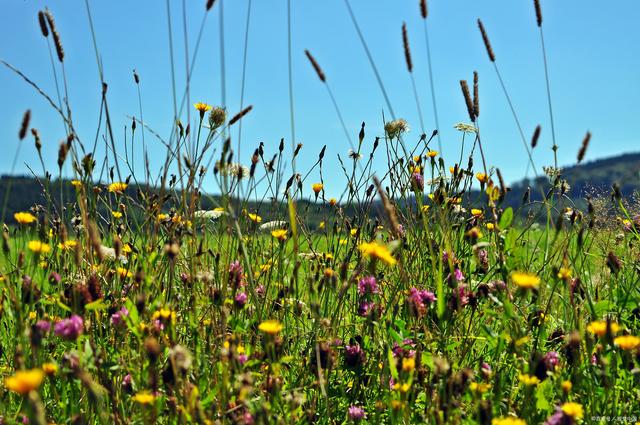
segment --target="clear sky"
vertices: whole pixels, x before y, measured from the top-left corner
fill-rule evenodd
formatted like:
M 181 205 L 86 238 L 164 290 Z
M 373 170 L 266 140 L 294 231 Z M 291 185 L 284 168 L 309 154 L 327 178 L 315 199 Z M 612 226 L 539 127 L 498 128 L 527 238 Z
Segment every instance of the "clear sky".
M 527 140 L 538 123 L 544 128 L 535 156 L 538 165 L 552 163 L 551 143 L 540 42 L 531 0 L 430 0 L 428 22 L 441 131 L 446 162 L 450 164 L 459 156 L 460 136 L 451 126 L 468 119 L 458 80 L 471 79 L 474 69 L 480 74 L 481 126 L 488 163 L 500 168 L 509 182 L 524 177 L 526 166 L 524 150 L 495 73 L 487 57 L 476 24 L 477 17 L 483 19 L 497 56 L 497 61 L 523 125 Z M 636 122 L 640 112 L 639 68 L 640 4 L 637 0 L 598 2 L 541 0 L 561 165 L 572 164 L 586 130 L 594 134 L 586 160 L 638 150 Z M 321 65 L 355 139 L 361 122 L 366 121 L 367 143 L 382 132 L 382 111 L 387 108 L 342 0 L 292 1 L 293 82 L 295 107 L 296 142 L 305 144 L 298 167 L 303 170 L 313 164 L 322 145 L 328 145 L 325 166 L 326 189 L 333 196 L 345 185 L 335 155 L 345 156 L 349 147 L 328 96 L 303 54 L 308 47 Z M 124 126 L 131 124 L 126 115 L 139 115 L 137 94 L 131 71 L 135 68 L 140 76 L 145 122 L 168 139 L 173 114 L 166 3 L 158 0 L 89 0 L 108 89 L 108 97 L 118 150 L 123 146 Z M 78 132 L 85 143 L 93 144 L 100 107 L 99 76 L 84 2 L 79 0 L 7 0 L 0 18 L 0 58 L 19 68 L 56 99 L 47 44 L 38 28 L 37 11 L 47 5 L 55 17 L 65 50 L 69 98 Z M 247 163 L 258 142 L 265 142 L 267 154 L 274 153 L 281 137 L 290 138 L 287 60 L 287 1 L 254 0 L 251 8 L 244 103 L 255 108 L 243 121 L 241 162 Z M 417 0 L 350 0 L 397 115 L 410 123 L 409 143 L 417 139 L 421 132 L 402 47 L 401 24 L 407 22 L 413 57 L 415 76 L 428 134 L 435 128 L 428 81 L 424 35 Z M 219 40 L 220 2 L 224 8 L 227 107 L 231 115 L 239 110 L 248 0 L 219 0 L 208 15 L 191 85 L 191 102 L 222 103 Z M 32 126 L 39 128 L 50 170 L 55 170 L 59 141 L 66 137 L 60 119 L 41 97 L 9 70 L 0 66 L 0 136 L 4 154 L 0 156 L 0 173 L 8 173 L 19 141 L 17 135 L 23 111 L 32 109 Z M 178 97 L 185 91 L 185 58 L 182 1 L 170 0 Z M 189 51 L 192 56 L 198 31 L 204 15 L 204 0 L 185 0 Z M 28 174 L 27 164 L 40 172 L 31 136 L 21 150 L 16 173 Z M 152 149 L 152 167 L 157 169 L 164 157 L 163 147 L 147 133 L 147 143 Z M 209 178 L 205 189 L 214 191 L 213 178 Z M 381 157 L 377 169 L 385 168 Z M 237 129 L 231 134 L 237 144 Z

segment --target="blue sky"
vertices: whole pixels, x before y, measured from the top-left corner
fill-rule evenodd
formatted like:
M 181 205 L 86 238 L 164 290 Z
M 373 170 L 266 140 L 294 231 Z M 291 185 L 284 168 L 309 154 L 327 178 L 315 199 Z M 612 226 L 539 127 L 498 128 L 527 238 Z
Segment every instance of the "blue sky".
M 461 137 L 451 126 L 468 119 L 458 80 L 471 79 L 474 69 L 480 73 L 481 126 L 487 161 L 500 168 L 509 182 L 525 177 L 526 163 L 523 146 L 479 34 L 475 19 L 483 19 L 496 53 L 498 66 L 508 87 L 528 139 L 538 123 L 544 128 L 535 156 L 538 166 L 552 163 L 551 143 L 539 36 L 531 0 L 433 0 L 429 2 L 429 29 L 444 156 L 448 165 L 458 157 Z M 640 3 L 634 0 L 586 4 L 580 0 L 542 1 L 560 164 L 572 164 L 587 129 L 593 134 L 587 160 L 637 150 L 638 135 L 633 124 L 640 114 L 640 90 L 637 78 L 640 65 L 637 44 L 640 37 Z M 342 0 L 292 1 L 293 76 L 297 142 L 305 144 L 297 167 L 305 171 L 316 159 L 321 147 L 328 144 L 324 173 L 328 195 L 336 195 L 346 182 L 335 159 L 338 154 L 345 156 L 349 147 L 326 92 L 306 60 L 303 49 L 310 49 L 321 65 L 355 140 L 361 121 L 367 122 L 367 144 L 382 133 L 382 111 L 387 108 Z M 140 75 L 145 122 L 168 139 L 173 114 L 166 6 L 164 1 L 151 0 L 98 2 L 89 0 L 108 87 L 108 98 L 118 150 L 123 146 L 124 126 L 131 124 L 126 115 L 138 115 L 137 91 L 131 74 L 134 67 Z M 4 1 L 0 25 L 0 58 L 19 68 L 55 98 L 55 91 L 47 45 L 38 28 L 37 11 L 47 6 L 54 14 L 65 49 L 70 102 L 78 132 L 85 143 L 93 144 L 100 105 L 99 77 L 84 2 L 79 0 L 21 1 Z M 286 1 L 253 1 L 249 34 L 245 103 L 255 108 L 243 121 L 241 162 L 247 163 L 257 143 L 264 141 L 268 155 L 275 151 L 282 136 L 289 146 L 290 130 L 287 67 Z M 420 127 L 402 49 L 401 24 L 407 22 L 413 57 L 415 76 L 428 134 L 435 128 L 428 81 L 424 36 L 417 0 L 350 0 L 391 99 L 396 115 L 410 122 L 409 143 L 420 137 Z M 231 115 L 239 110 L 247 0 L 219 0 L 208 15 L 191 85 L 191 100 L 218 104 L 222 102 L 219 41 L 220 1 L 224 2 L 224 15 L 227 80 L 226 89 L 227 107 Z M 0 173 L 8 173 L 19 142 L 17 135 L 23 111 L 32 109 L 32 125 L 40 130 L 45 158 L 54 171 L 59 142 L 65 137 L 63 125 L 52 109 L 33 90 L 7 69 L 0 67 L 0 134 L 5 154 L 0 157 Z M 171 0 L 171 7 L 178 97 L 185 91 L 185 70 L 182 1 Z M 187 0 L 188 43 L 191 55 L 204 13 L 204 1 Z M 16 173 L 28 174 L 27 164 L 39 171 L 33 142 L 29 136 L 21 150 Z M 163 147 L 147 133 L 147 143 L 152 149 L 152 168 L 157 169 L 164 158 Z M 213 178 L 208 179 L 204 189 L 215 191 Z M 384 172 L 382 155 L 376 167 Z M 237 144 L 237 130 L 231 134 Z

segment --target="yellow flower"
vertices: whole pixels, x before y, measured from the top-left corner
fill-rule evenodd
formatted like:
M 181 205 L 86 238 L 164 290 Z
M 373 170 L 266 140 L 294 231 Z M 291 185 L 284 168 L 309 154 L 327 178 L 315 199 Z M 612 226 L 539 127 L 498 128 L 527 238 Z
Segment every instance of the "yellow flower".
M 58 243 L 58 248 L 61 250 L 69 250 L 74 249 L 77 245 L 78 242 L 75 240 L 67 240 L 63 243 Z
M 562 412 L 566 415 L 574 419 L 579 419 L 583 418 L 584 413 L 582 405 L 578 403 L 572 402 L 565 402 L 561 407 Z
M 519 379 L 520 383 L 526 386 L 534 386 L 540 383 L 540 379 L 535 376 L 526 374 L 519 374 Z
M 55 363 L 49 362 L 42 365 L 42 369 L 45 374 L 49 376 L 55 375 L 58 369 L 58 367 Z
M 29 314 L 29 319 L 31 320 L 35 320 L 37 317 L 37 312 L 35 311 L 31 311 Z
M 132 252 L 131 244 L 125 243 L 122 248 L 122 251 L 127 254 Z
M 409 358 L 403 358 L 402 363 L 402 370 L 406 372 L 412 372 L 415 368 L 415 358 L 411 357 Z
M 316 183 L 312 185 L 312 189 L 316 196 L 322 191 L 324 186 L 323 185 L 322 183 Z
M 5 378 L 5 385 L 7 389 L 22 395 L 27 395 L 30 391 L 35 390 L 41 385 L 44 378 L 44 372 L 40 369 L 32 369 L 30 370 L 25 370 L 17 371 L 13 376 Z
M 476 178 L 479 182 L 484 184 L 485 183 L 488 181 L 488 177 L 486 173 L 478 172 L 475 176 Z
M 342 238 L 342 239 L 339 240 L 339 245 L 347 245 L 348 242 L 347 239 Z
M 287 238 L 287 230 L 285 229 L 276 229 L 271 232 L 272 236 L 280 241 L 285 241 Z
M 491 385 L 487 383 L 484 383 L 472 382 L 469 387 L 471 391 L 475 393 L 482 394 L 488 391 L 491 387 Z
M 199 111 L 202 114 L 200 115 L 204 115 L 204 113 L 212 109 L 212 106 L 202 102 L 199 102 L 194 104 L 195 109 Z
M 601 337 L 605 335 L 607 331 L 607 321 L 595 321 L 588 324 L 586 330 L 593 334 Z M 614 334 L 620 330 L 620 326 L 615 322 L 611 322 L 610 326 L 611 328 L 611 333 Z
M 258 215 L 253 213 L 249 213 L 248 216 L 251 221 L 255 223 L 259 223 L 262 222 L 262 217 L 261 217 Z
M 564 280 L 569 279 L 572 277 L 572 273 L 571 269 L 564 267 L 562 267 L 558 272 L 557 277 Z
M 133 276 L 132 272 L 122 267 L 118 267 L 116 270 L 118 275 L 123 279 L 132 277 Z
M 473 208 L 475 209 L 471 209 L 471 214 L 475 217 L 479 217 L 483 215 L 483 211 L 481 209 L 477 209 Z
M 337 200 L 334 198 L 330 198 L 329 201 L 329 205 L 331 206 L 335 206 L 337 204 Z
M 71 183 L 75 188 L 80 188 L 82 186 L 82 182 L 79 180 L 72 180 Z
M 122 213 L 118 211 L 112 211 L 112 216 L 116 219 L 118 219 L 122 218 Z
M 350 230 L 350 234 L 352 237 L 356 237 L 358 234 L 358 230 L 357 228 L 353 228 Z
M 429 151 L 428 153 L 427 151 L 427 156 L 431 158 L 435 158 L 438 154 L 438 152 L 436 151 Z
M 161 213 L 157 215 L 156 219 L 160 222 L 160 221 L 164 221 L 169 218 L 169 215 L 165 213 Z
M 420 166 L 416 165 L 414 166 L 410 165 L 408 168 L 409 172 L 413 174 L 420 174 L 421 172 L 422 171 Z
M 14 216 L 15 220 L 20 224 L 30 224 L 36 221 L 36 217 L 30 213 L 28 212 L 18 212 L 14 214 Z
M 318 226 L 318 227 L 320 230 L 325 229 L 325 222 L 323 221 L 321 221 Z
M 128 186 L 128 184 L 127 183 L 119 182 L 115 182 L 110 184 L 107 188 L 109 192 L 114 193 L 121 193 L 125 191 Z
M 511 277 L 513 282 L 519 287 L 523 289 L 535 289 L 539 287 L 540 282 L 540 278 L 536 275 L 531 273 L 523 272 L 512 272 Z
M 44 254 L 49 253 L 51 249 L 50 245 L 47 244 L 37 240 L 33 240 L 27 243 L 29 244 L 27 245 L 29 250 L 36 254 Z
M 428 211 L 430 207 L 430 205 L 423 205 L 421 209 L 423 213 L 429 212 Z
M 495 418 L 491 421 L 492 425 L 528 425 L 525 423 L 527 422 L 522 419 L 514 417 L 503 417 L 499 418 Z
M 363 243 L 359 245 L 359 249 L 364 256 L 373 258 L 381 260 L 388 264 L 392 266 L 396 264 L 397 260 L 392 256 L 389 250 L 386 246 L 375 241 L 368 243 Z
M 267 320 L 262 322 L 259 326 L 259 330 L 267 334 L 271 335 L 275 335 L 279 333 L 283 328 L 283 326 L 279 321 L 270 319 L 272 320 Z
M 569 393 L 571 391 L 572 387 L 572 382 L 568 380 L 566 380 L 561 383 L 561 387 L 562 389 L 565 393 Z
M 614 339 L 614 344 L 627 351 L 634 350 L 640 347 L 640 337 L 629 335 L 619 336 Z
M 495 229 L 495 227 L 494 223 L 486 223 L 486 228 L 491 231 Z
M 147 391 L 141 391 L 136 394 L 132 397 L 133 401 L 145 405 L 150 404 L 154 402 L 156 397 L 154 395 Z

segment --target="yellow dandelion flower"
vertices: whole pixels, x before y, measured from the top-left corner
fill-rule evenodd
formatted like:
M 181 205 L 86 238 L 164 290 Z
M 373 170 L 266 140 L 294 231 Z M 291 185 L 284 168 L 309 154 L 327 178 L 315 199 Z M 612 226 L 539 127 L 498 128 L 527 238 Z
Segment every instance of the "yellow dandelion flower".
M 472 392 L 475 393 L 482 394 L 488 391 L 491 387 L 491 385 L 487 383 L 484 383 L 472 382 L 469 387 Z
M 18 212 L 14 214 L 14 216 L 15 220 L 20 224 L 31 224 L 37 220 L 35 216 L 32 214 L 28 212 Z
M 539 287 L 540 282 L 540 278 L 536 275 L 531 273 L 523 272 L 517 272 L 511 272 L 511 277 L 513 282 L 519 287 L 523 289 L 535 289 Z
M 334 206 L 337 204 L 337 200 L 334 198 L 330 198 L 329 201 L 329 205 L 333 207 Z
M 275 335 L 279 333 L 283 328 L 284 327 L 279 321 L 270 319 L 270 320 L 263 321 L 259 326 L 259 330 L 267 334 L 271 335 Z
M 581 404 L 573 402 L 567 402 L 561 405 L 561 409 L 564 414 L 574 419 L 579 419 L 583 418 L 584 414 L 583 407 Z
M 29 319 L 31 320 L 35 320 L 37 317 L 37 312 L 35 311 L 31 311 L 29 314 Z
M 540 379 L 535 376 L 526 374 L 519 374 L 519 379 L 520 383 L 526 386 L 534 386 L 540 383 Z
M 573 386 L 571 381 L 567 380 L 566 380 L 561 383 L 561 387 L 562 389 L 565 393 L 569 393 L 571 391 L 572 387 Z
M 429 158 L 435 158 L 438 154 L 438 152 L 436 151 L 430 151 L 426 153 Z
M 119 219 L 122 218 L 123 215 L 122 212 L 116 211 L 112 211 L 112 215 L 115 219 Z
M 32 391 L 37 389 L 42 383 L 44 379 L 44 372 L 40 369 L 33 369 L 29 370 L 25 370 L 17 371 L 13 376 L 5 378 L 5 387 L 11 391 L 15 392 L 22 395 L 25 395 Z
M 195 109 L 201 113 L 202 114 L 212 109 L 212 106 L 206 103 L 200 102 L 194 104 Z
M 409 358 L 403 358 L 402 363 L 402 370 L 406 372 L 412 372 L 415 368 L 415 360 L 414 356 Z
M 347 239 L 343 238 L 339 240 L 339 245 L 347 245 L 348 242 Z
M 557 277 L 564 280 L 569 279 L 572 277 L 572 273 L 571 269 L 564 267 L 562 267 L 558 272 Z
M 167 220 L 169 217 L 169 215 L 165 213 L 161 213 L 157 215 L 156 218 L 158 222 Z
M 123 182 L 115 182 L 110 184 L 107 188 L 109 192 L 114 193 L 123 193 L 126 189 L 128 186 L 128 184 Z
M 285 229 L 276 229 L 271 232 L 271 235 L 275 238 L 282 242 L 286 240 L 288 231 Z
M 492 425 L 527 425 L 526 421 L 522 419 L 515 417 L 499 417 L 501 418 L 496 418 L 492 419 Z
M 77 189 L 81 187 L 82 185 L 82 181 L 78 180 L 72 180 L 71 183 L 71 185 L 75 187 Z
M 154 395 L 147 391 L 143 391 L 136 393 L 132 398 L 132 400 L 140 404 L 146 405 L 151 404 L 154 402 L 156 397 Z
M 490 231 L 495 229 L 495 224 L 493 223 L 486 223 L 486 226 L 487 230 L 491 230 Z
M 321 221 L 318 226 L 318 227 L 320 230 L 325 229 L 325 222 L 323 221 Z
M 636 336 L 629 335 L 625 335 L 614 338 L 614 344 L 624 350 L 629 351 L 634 350 L 640 347 L 640 337 Z
M 606 334 L 607 330 L 607 321 L 593 321 L 587 325 L 587 331 L 602 338 Z M 620 326 L 614 322 L 610 322 L 611 333 L 614 334 L 620 330 Z
M 359 245 L 359 249 L 364 256 L 381 260 L 388 264 L 392 266 L 396 264 L 397 260 L 392 256 L 389 250 L 386 246 L 375 241 L 368 243 L 363 243 Z
M 120 278 L 125 279 L 125 278 L 129 278 L 133 276 L 132 272 L 127 269 L 122 267 L 118 267 L 116 270 L 116 271 Z
M 421 209 L 422 212 L 424 213 L 428 212 L 428 211 L 430 207 L 430 205 L 423 205 Z
M 479 217 L 483 215 L 483 211 L 481 209 L 477 209 L 473 208 L 475 209 L 471 209 L 471 214 L 475 217 Z
M 77 246 L 78 242 L 75 240 L 67 240 L 63 243 L 58 243 L 58 248 L 61 250 L 71 250 L 75 248 Z
M 50 252 L 51 248 L 48 244 L 37 240 L 33 240 L 29 242 L 27 246 L 29 250 L 36 254 L 45 254 Z
M 259 223 L 262 222 L 262 217 L 261 217 L 258 215 L 253 213 L 249 213 L 248 216 L 251 221 L 255 223 Z
M 350 230 L 350 234 L 352 237 L 356 237 L 358 234 L 358 230 L 357 228 L 353 228 Z
M 483 184 L 487 182 L 488 181 L 488 177 L 486 173 L 481 172 L 477 172 L 475 176 L 478 181 Z
M 132 252 L 132 248 L 130 244 L 127 243 L 123 245 L 122 250 L 124 253 L 128 253 L 127 254 Z
M 49 376 L 55 375 L 57 373 L 58 367 L 55 363 L 49 362 L 42 365 L 42 369 L 45 374 Z
M 312 188 L 313 192 L 317 195 L 322 191 L 324 187 L 322 183 L 314 183 L 312 186 Z

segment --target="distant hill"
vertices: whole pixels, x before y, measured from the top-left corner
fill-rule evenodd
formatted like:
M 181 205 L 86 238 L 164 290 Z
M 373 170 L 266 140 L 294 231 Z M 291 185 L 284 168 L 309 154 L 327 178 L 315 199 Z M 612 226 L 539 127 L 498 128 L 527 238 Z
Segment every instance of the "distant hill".
M 605 197 L 610 191 L 613 183 L 618 183 L 624 197 L 630 197 L 640 189 L 640 153 L 631 153 L 592 161 L 562 169 L 563 178 L 567 180 L 571 188 L 568 195 L 579 203 L 590 194 L 598 193 Z M 10 180 L 11 190 L 7 205 L 6 219 L 10 222 L 14 212 L 25 211 L 35 204 L 48 205 L 42 186 L 43 182 L 32 177 L 3 175 L 0 179 L 0 202 L 4 203 Z M 549 187 L 549 179 L 541 173 L 540 178 L 519 181 L 510 185 L 510 190 L 505 199 L 506 204 L 515 207 L 520 205 L 522 198 L 528 187 L 531 187 L 531 199 L 540 199 L 540 187 L 544 190 Z M 259 209 L 265 216 L 265 220 L 286 216 L 286 208 L 282 205 L 273 205 L 267 200 L 262 205 L 251 203 L 246 206 L 251 210 Z M 310 223 L 319 222 L 328 211 L 312 202 L 303 201 L 298 204 L 299 211 L 304 211 Z M 66 200 L 74 199 L 74 190 L 68 181 L 63 181 L 63 194 Z M 207 209 L 215 207 L 215 197 L 202 197 L 202 207 Z M 60 198 L 60 181 L 52 181 L 50 185 L 54 196 Z M 373 216 L 379 213 L 379 205 L 369 210 Z M 132 184 L 127 191 L 134 194 L 137 189 Z M 346 215 L 358 208 L 353 206 L 345 210 Z M 475 198 L 472 193 L 471 198 Z

